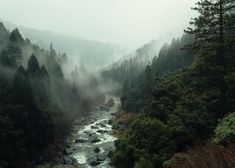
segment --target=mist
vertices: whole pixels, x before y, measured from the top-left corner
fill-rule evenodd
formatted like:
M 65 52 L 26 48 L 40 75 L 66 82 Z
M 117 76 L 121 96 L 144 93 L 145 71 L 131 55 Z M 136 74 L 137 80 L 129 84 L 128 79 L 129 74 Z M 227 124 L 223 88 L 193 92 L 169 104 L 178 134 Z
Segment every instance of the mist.
M 27 0 L 16 1 L 14 0 L 0 0 L 0 15 L 2 19 L 12 22 L 16 24 L 35 29 L 46 30 L 74 37 L 78 37 L 105 42 L 115 43 L 128 48 L 134 49 L 154 39 L 157 39 L 166 36 L 170 39 L 183 33 L 183 29 L 187 26 L 190 18 L 196 14 L 191 11 L 190 7 L 194 6 L 195 0 L 148 0 L 144 1 L 140 0 L 71 0 L 33 0 L 35 1 Z
M 0 0 L 0 145 L 0 168 L 77 168 L 81 167 L 88 168 L 100 167 L 105 168 L 152 168 L 159 167 L 176 168 L 196 166 L 203 168 L 207 165 L 211 167 L 235 167 L 235 152 L 230 150 L 235 146 L 235 46 L 234 0 Z M 210 156 L 205 159 L 206 154 Z

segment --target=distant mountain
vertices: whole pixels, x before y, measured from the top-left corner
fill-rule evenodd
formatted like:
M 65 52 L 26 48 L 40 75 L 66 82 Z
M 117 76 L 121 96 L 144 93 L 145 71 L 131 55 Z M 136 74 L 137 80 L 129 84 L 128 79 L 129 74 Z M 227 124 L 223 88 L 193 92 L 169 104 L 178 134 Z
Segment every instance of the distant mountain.
M 59 34 L 53 33 L 53 32 L 37 30 L 23 27 L 24 26 L 19 26 L 9 22 L 3 21 L 4 25 L 8 28 L 7 29 L 11 30 L 17 27 L 26 39 L 27 38 L 28 38 L 33 42 L 37 43 L 40 47 L 48 49 L 51 42 L 52 42 L 54 47 L 57 51 L 64 52 L 66 52 L 70 58 L 72 58 L 79 63 L 79 62 L 83 62 L 89 70 L 93 71 L 102 66 L 110 63 L 124 55 L 125 50 L 118 45 L 116 44 L 109 43 L 105 43 L 97 41 L 89 40 L 77 37 L 75 38 Z

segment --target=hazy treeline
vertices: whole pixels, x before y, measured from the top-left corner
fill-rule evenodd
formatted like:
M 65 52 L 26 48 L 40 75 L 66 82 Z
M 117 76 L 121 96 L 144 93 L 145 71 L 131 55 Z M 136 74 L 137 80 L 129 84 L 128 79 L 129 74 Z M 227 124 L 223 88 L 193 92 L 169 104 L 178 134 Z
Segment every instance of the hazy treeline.
M 99 91 L 99 87 L 96 79 L 89 74 L 83 71 L 73 71 L 65 75 L 63 65 L 67 64 L 68 59 L 66 54 L 58 54 L 53 48 L 52 43 L 49 50 L 42 49 L 36 44 L 32 44 L 29 39 L 24 39 L 17 28 L 10 32 L 8 32 L 2 23 L 0 23 L 0 112 L 0 144 L 2 144 L 0 148 L 0 167 L 30 167 L 34 164 L 53 159 L 56 153 L 55 145 L 62 143 L 70 131 L 73 125 L 73 121 L 78 117 L 87 113 L 92 107 L 95 104 L 103 99 L 103 94 Z
M 198 11 L 199 15 L 190 22 L 193 26 L 184 31 L 189 35 L 185 35 L 179 40 L 173 40 L 170 45 L 164 45 L 157 56 L 145 68 L 136 79 L 125 77 L 125 73 L 118 75 L 123 77 L 124 83 L 121 99 L 122 107 L 128 113 L 132 112 L 137 114 L 137 116 L 125 133 L 116 143 L 116 149 L 111 155 L 112 159 L 112 163 L 115 167 L 122 168 L 167 167 L 171 168 L 186 167 L 192 167 L 190 164 L 201 166 L 206 168 L 209 164 L 212 167 L 235 167 L 234 163 L 233 150 L 228 149 L 233 145 L 235 133 L 234 129 L 235 123 L 234 117 L 235 107 L 235 50 L 235 27 L 234 2 L 230 0 L 215 0 L 217 1 L 200 0 L 193 9 Z M 199 144 L 199 147 L 191 150 L 185 154 L 178 154 L 172 158 L 177 152 L 186 152 L 188 147 L 192 147 Z M 230 159 L 227 163 L 222 159 L 227 156 L 230 151 Z M 212 142 L 218 144 L 212 147 L 204 144 Z M 209 157 L 206 159 L 201 153 L 207 153 Z M 217 161 L 213 162 L 213 157 L 217 157 Z M 137 67 L 132 72 L 138 71 Z M 224 148 L 218 145 L 224 145 Z M 183 48 L 187 50 L 180 50 Z
M 122 86 L 126 80 L 132 80 L 136 79 L 143 70 L 147 64 L 149 64 L 152 59 L 156 54 L 157 50 L 158 42 L 153 40 L 149 43 L 145 44 L 144 46 L 137 49 L 134 53 L 135 54 L 126 55 L 123 59 L 116 62 L 110 65 L 110 66 L 105 69 L 101 71 L 101 81 L 102 81 L 109 84 L 106 88 L 107 88 L 111 85 L 115 85 L 115 87 L 110 89 L 111 92 L 115 92 L 116 94 L 120 94 L 122 89 Z
M 101 67 L 110 63 L 119 58 L 123 55 L 122 53 L 126 51 L 119 46 L 115 44 L 109 43 L 105 43 L 97 41 L 90 40 L 75 36 L 74 37 L 70 37 L 46 31 L 41 31 L 39 30 L 26 28 L 22 26 L 18 26 L 14 24 L 9 22 L 3 21 L 3 22 L 7 29 L 13 30 L 16 26 L 18 28 L 21 33 L 27 37 L 32 41 L 36 41 L 40 47 L 45 48 L 47 48 L 50 44 L 50 42 L 52 42 L 56 51 L 63 51 L 70 56 L 69 57 L 69 58 L 73 58 L 73 60 L 77 60 L 81 61 L 85 63 L 87 68 L 90 71 L 94 72 Z

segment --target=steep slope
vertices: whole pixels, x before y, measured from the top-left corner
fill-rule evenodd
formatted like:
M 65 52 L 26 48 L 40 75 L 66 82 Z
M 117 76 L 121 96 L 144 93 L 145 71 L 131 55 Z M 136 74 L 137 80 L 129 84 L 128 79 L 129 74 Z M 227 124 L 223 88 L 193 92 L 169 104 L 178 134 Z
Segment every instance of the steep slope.
M 28 38 L 32 41 L 37 43 L 40 47 L 44 48 L 48 48 L 51 42 L 54 44 L 54 48 L 58 51 L 62 52 L 66 52 L 71 58 L 75 59 L 75 61 L 83 62 L 87 65 L 88 69 L 95 70 L 101 66 L 108 64 L 112 62 L 121 56 L 122 56 L 125 51 L 125 50 L 118 45 L 116 44 L 99 42 L 99 41 L 88 40 L 80 37 L 72 37 L 64 35 L 53 33 L 53 32 L 37 30 L 23 27 L 24 26 L 19 26 L 9 22 L 8 22 L 3 21 L 4 25 L 8 28 L 6 29 L 12 30 L 17 27 L 24 36 Z

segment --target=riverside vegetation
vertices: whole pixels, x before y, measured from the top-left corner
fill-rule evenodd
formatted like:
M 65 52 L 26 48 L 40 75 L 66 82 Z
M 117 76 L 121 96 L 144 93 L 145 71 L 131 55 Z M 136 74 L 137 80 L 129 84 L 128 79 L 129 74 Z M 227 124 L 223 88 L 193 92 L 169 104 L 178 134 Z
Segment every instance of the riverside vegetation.
M 31 43 L 29 39 L 24 39 L 17 28 L 10 32 L 0 22 L 0 145 L 0 167 L 20 167 L 25 168 L 52 161 L 63 156 L 65 140 L 73 127 L 73 123 L 77 117 L 84 115 L 91 109 L 93 105 L 103 100 L 103 95 L 98 89 L 98 84 L 95 78 L 87 73 L 83 65 L 79 71 L 76 67 L 71 73 L 71 79 L 66 79 L 62 68 L 63 64 L 66 64 L 67 58 L 66 54 L 56 53 L 51 43 L 49 51 L 42 49 L 36 44 Z M 82 75 L 86 80 L 85 84 L 78 81 L 77 77 Z M 92 96 L 89 96 L 88 92 L 93 92 Z
M 121 168 L 159 168 L 163 167 L 172 168 L 189 168 L 193 167 L 202 168 L 216 167 L 225 168 L 231 168 L 235 167 L 234 146 L 234 141 L 235 133 L 234 129 L 235 123 L 234 117 L 235 107 L 235 42 L 235 24 L 234 1 L 226 0 L 200 0 L 193 9 L 199 13 L 198 17 L 192 19 L 190 23 L 192 26 L 186 29 L 182 39 L 174 40 L 169 44 L 165 44 L 161 49 L 158 55 L 139 74 L 132 78 L 127 74 L 136 74 L 138 68 L 131 65 L 135 61 L 124 62 L 121 66 L 112 68 L 108 72 L 104 71 L 104 78 L 111 78 L 118 75 L 123 77 L 119 81 L 123 86 L 121 97 L 122 108 L 128 113 L 136 113 L 137 117 L 132 122 L 128 128 L 116 143 L 116 149 L 111 153 L 112 163 L 114 167 Z
M 122 114 L 113 113 L 112 116 L 118 117 L 118 138 L 115 142 L 115 149 L 109 152 L 112 167 L 123 168 L 235 168 L 235 162 L 235 66 L 235 7 L 234 0 L 199 0 L 192 9 L 198 12 L 198 16 L 190 21 L 191 27 L 187 28 L 180 39 L 173 39 L 170 44 L 164 44 L 158 53 L 153 49 L 153 43 L 138 49 L 134 57 L 117 62 L 108 68 L 102 70 L 100 80 L 88 73 L 84 65 L 72 68 L 68 72 L 63 69 L 68 61 L 67 55 L 56 51 L 51 44 L 49 49 L 43 49 L 28 39 L 23 37 L 17 28 L 10 32 L 0 22 L 0 168 L 29 168 L 60 160 L 65 152 L 66 140 L 72 131 L 75 120 L 91 111 L 93 107 L 103 102 L 105 93 L 120 95 Z M 107 92 L 101 91 L 101 83 Z M 152 54 L 157 55 L 152 59 Z M 112 85 L 107 89 L 108 84 Z M 113 102 L 109 102 L 111 107 Z

